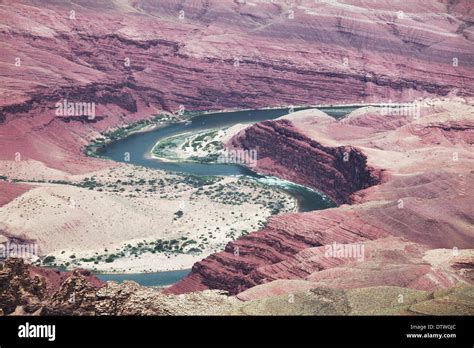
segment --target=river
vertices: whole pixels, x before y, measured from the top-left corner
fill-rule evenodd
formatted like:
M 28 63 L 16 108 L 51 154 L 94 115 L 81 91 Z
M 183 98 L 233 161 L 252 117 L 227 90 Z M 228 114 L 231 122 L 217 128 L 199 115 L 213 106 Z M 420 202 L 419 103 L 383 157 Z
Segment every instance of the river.
M 122 139 L 109 144 L 99 151 L 98 155 L 120 162 L 125 162 L 125 153 L 129 153 L 129 163 L 146 167 L 192 175 L 242 175 L 250 177 L 267 185 L 281 189 L 287 192 L 297 200 L 299 212 L 304 212 L 334 207 L 334 203 L 322 194 L 306 187 L 273 177 L 263 176 L 241 165 L 231 164 L 184 162 L 163 162 L 151 157 L 150 153 L 155 144 L 161 139 L 185 133 L 190 133 L 233 126 L 238 123 L 250 124 L 262 121 L 275 119 L 289 113 L 286 107 L 285 109 L 272 109 L 220 112 L 208 113 L 193 117 L 191 122 L 172 124 L 145 132 L 134 133 Z M 188 274 L 189 270 L 136 274 L 96 274 L 103 281 L 112 280 L 120 282 L 124 280 L 133 280 L 142 285 L 151 286 L 166 286 L 174 283 Z M 339 107 L 335 108 L 325 107 L 319 109 L 334 117 L 339 118 L 344 116 L 357 107 Z M 295 108 L 296 112 L 305 108 Z

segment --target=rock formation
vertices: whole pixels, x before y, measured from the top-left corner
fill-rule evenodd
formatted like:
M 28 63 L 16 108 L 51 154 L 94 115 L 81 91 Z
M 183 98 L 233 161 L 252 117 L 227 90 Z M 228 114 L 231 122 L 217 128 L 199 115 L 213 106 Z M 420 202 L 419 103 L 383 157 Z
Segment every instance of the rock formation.
M 380 171 L 368 167 L 366 163 L 366 156 L 357 149 L 351 146 L 331 147 L 326 147 L 298 132 L 287 119 L 274 122 L 268 121 L 259 123 L 245 130 L 243 136 L 232 139 L 232 145 L 248 150 L 255 149 L 261 159 L 258 166 L 259 171 L 278 176 L 297 183 L 323 191 L 335 202 L 340 204 L 349 202 L 350 196 L 354 192 L 379 183 L 381 179 Z
M 89 271 L 79 270 L 72 272 L 60 272 L 56 270 L 34 267 L 25 264 L 23 259 L 10 258 L 0 265 L 0 308 L 4 314 L 22 315 L 71 314 L 91 311 L 90 297 L 87 305 L 87 293 L 94 291 L 105 284 L 93 276 Z
M 207 0 L 188 2 L 139 0 L 126 0 L 105 4 L 87 1 L 71 2 L 42 1 L 40 7 L 36 1 L 9 1 L 0 9 L 2 50 L 2 97 L 0 107 L 0 160 L 14 161 L 19 153 L 22 160 L 38 160 L 52 168 L 79 173 L 113 164 L 83 157 L 81 149 L 96 132 L 165 111 L 177 111 L 181 104 L 188 110 L 206 110 L 313 104 L 350 103 L 412 100 L 418 97 L 458 95 L 472 97 L 474 82 L 472 7 L 470 0 L 433 2 L 428 4 L 422 0 L 403 2 L 381 1 L 366 3 L 354 0 L 331 2 L 306 2 L 294 6 L 284 1 L 264 2 Z M 73 118 L 67 123 L 55 114 L 55 105 L 65 99 L 71 102 L 96 103 L 96 118 L 88 120 Z
M 227 245 L 225 250 L 195 264 L 190 275 L 167 291 L 175 297 L 131 284 L 110 285 L 110 296 L 86 274 L 77 271 L 70 275 L 50 274 L 50 286 L 43 276 L 29 277 L 25 264 L 8 261 L 0 273 L 0 306 L 4 313 L 98 314 L 189 314 L 198 311 L 193 303 L 228 305 L 229 298 L 215 292 L 189 293 L 209 289 L 222 289 L 254 303 L 244 311 L 253 314 L 257 307 L 274 314 L 274 304 L 283 300 L 268 300 L 264 297 L 300 291 L 311 301 L 343 302 L 326 306 L 314 305 L 324 313 L 351 314 L 349 294 L 354 288 L 387 285 L 429 292 L 472 282 L 473 206 L 471 191 L 474 187 L 472 106 L 467 105 L 474 95 L 473 8 L 471 0 L 412 1 L 408 2 L 348 0 L 298 3 L 206 0 L 186 1 L 119 0 L 114 2 L 6 0 L 0 8 L 2 51 L 0 115 L 0 162 L 16 170 L 24 162 L 76 174 L 116 165 L 111 162 L 84 156 L 83 147 L 100 132 L 163 112 L 175 112 L 182 106 L 187 110 L 208 110 L 318 104 L 338 104 L 412 101 L 416 99 L 442 97 L 449 101 L 423 105 L 419 121 L 402 115 L 382 115 L 378 109 L 364 108 L 339 122 L 313 111 L 292 114 L 279 121 L 261 123 L 243 130 L 227 146 L 259 149 L 258 170 L 313 187 L 324 192 L 341 206 L 327 211 L 277 216 L 264 228 Z M 81 114 L 68 118 L 56 116 L 56 103 L 64 101 L 95 103 L 97 116 L 90 119 Z M 327 245 L 364 245 L 364 259 L 327 257 Z M 0 206 L 29 190 L 26 185 L 0 181 Z M 435 300 L 416 307 L 419 313 L 431 313 L 431 305 L 444 302 Z M 327 286 L 334 290 L 310 290 Z M 191 307 L 175 306 L 183 301 Z
M 126 282 L 119 284 L 112 282 L 104 283 L 92 276 L 86 271 L 77 271 L 66 273 L 48 269 L 40 269 L 25 264 L 23 260 L 11 258 L 5 261 L 0 269 L 0 312 L 4 315 L 151 315 L 215 315 L 228 313 L 241 302 L 237 299 L 229 297 L 218 291 L 207 291 L 200 293 L 172 296 L 163 294 L 160 290 L 141 286 L 134 282 Z M 63 280 L 58 283 L 58 276 Z
M 0 269 L 0 308 L 3 314 L 9 314 L 15 312 L 20 305 L 28 313 L 32 313 L 38 311 L 41 307 L 40 302 L 45 299 L 47 294 L 45 281 L 38 277 L 30 278 L 28 266 L 24 264 L 22 260 L 9 259 L 5 262 Z
M 47 292 L 57 285 L 51 285 L 51 277 L 34 275 L 37 270 L 27 265 L 20 259 L 7 259 L 0 271 L 0 315 L 80 315 L 84 316 L 107 315 L 302 315 L 389 315 L 397 314 L 410 315 L 472 315 L 474 311 L 472 300 L 474 286 L 461 286 L 434 292 L 387 286 L 374 287 L 346 290 L 315 287 L 313 283 L 300 280 L 280 280 L 255 287 L 240 294 L 240 298 L 232 297 L 218 291 L 206 291 L 180 295 L 165 294 L 160 290 L 141 286 L 134 282 L 127 281 L 121 284 L 110 282 L 97 286 L 97 280 L 77 271 L 65 276 L 64 280 L 54 292 Z M 279 289 L 294 289 L 291 294 L 270 294 L 268 287 Z M 52 270 L 43 270 L 44 274 L 56 271 Z
M 384 116 L 372 108 L 361 109 L 342 121 L 330 120 L 318 111 L 303 111 L 286 116 L 283 120 L 265 122 L 251 126 L 238 134 L 231 140 L 230 145 L 257 149 L 259 156 L 257 169 L 306 184 L 322 191 L 340 203 L 351 202 L 351 206 L 343 205 L 337 208 L 307 213 L 285 214 L 271 219 L 265 228 L 228 244 L 223 252 L 215 254 L 195 264 L 190 275 L 170 288 L 170 293 L 182 293 L 210 288 L 227 290 L 234 295 L 256 285 L 280 279 L 304 279 L 320 286 L 334 288 L 352 288 L 385 285 L 400 286 L 423 290 L 429 290 L 452 287 L 458 283 L 473 283 L 469 270 L 474 262 L 472 247 L 474 239 L 472 200 L 468 193 L 474 186 L 472 145 L 474 132 L 474 124 L 471 117 L 474 108 L 460 101 L 455 102 L 436 102 L 433 107 L 424 104 L 421 118 L 415 120 L 402 116 Z M 333 244 L 364 248 L 363 257 L 327 254 Z M 426 259 L 428 252 L 445 253 L 440 265 Z M 342 152 L 350 155 L 347 164 L 331 156 Z M 460 273 L 455 269 L 462 252 L 465 270 Z M 377 179 L 381 169 L 385 170 L 385 182 Z

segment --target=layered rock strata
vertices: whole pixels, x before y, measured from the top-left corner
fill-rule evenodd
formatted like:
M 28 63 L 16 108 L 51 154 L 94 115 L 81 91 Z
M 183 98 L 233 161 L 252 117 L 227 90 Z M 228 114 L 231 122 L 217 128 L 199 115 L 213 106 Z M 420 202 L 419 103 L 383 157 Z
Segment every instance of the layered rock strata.
M 433 292 L 389 286 L 372 287 L 349 290 L 319 288 L 306 281 L 298 280 L 281 280 L 251 289 L 240 295 L 248 297 L 245 302 L 217 291 L 206 291 L 180 295 L 166 295 L 160 290 L 141 286 L 133 282 L 125 282 L 121 284 L 110 282 L 106 284 L 94 285 L 95 280 L 82 272 L 74 272 L 66 277 L 53 293 L 44 289 L 52 289 L 51 277 L 35 275 L 20 259 L 8 259 L 0 270 L 0 315 L 85 315 L 89 316 L 102 315 L 272 315 L 463 315 L 474 315 L 472 300 L 474 286 L 460 286 Z M 268 288 L 263 297 L 257 295 L 262 292 L 260 287 L 270 287 L 280 289 L 294 289 L 292 294 L 269 294 Z M 50 269 L 43 272 L 55 272 Z
M 411 100 L 431 96 L 473 96 L 474 56 L 472 49 L 472 4 L 469 0 L 428 3 L 421 0 L 408 3 L 385 1 L 365 3 L 354 0 L 331 2 L 304 2 L 295 6 L 284 1 L 265 2 L 209 1 L 178 2 L 174 1 L 126 0 L 104 4 L 89 2 L 9 1 L 0 9 L 2 50 L 0 57 L 2 82 L 0 109 L 0 160 L 14 161 L 19 152 L 23 160 L 38 160 L 52 168 L 78 173 L 113 164 L 84 158 L 80 150 L 97 132 L 164 111 L 177 111 L 181 106 L 188 110 L 206 110 L 311 104 L 350 103 Z M 65 119 L 56 115 L 56 103 L 65 101 L 96 103 L 96 117 L 91 119 L 76 114 Z
M 252 287 L 279 279 L 304 279 L 321 286 L 336 288 L 351 288 L 380 285 L 391 285 L 423 290 L 450 287 L 458 283 L 472 283 L 473 248 L 474 244 L 472 198 L 468 193 L 474 186 L 473 160 L 472 149 L 474 130 L 472 106 L 459 102 L 436 102 L 432 106 L 424 105 L 421 118 L 415 120 L 404 116 L 384 116 L 380 109 L 368 108 L 354 112 L 347 119 L 336 121 L 318 111 L 304 111 L 286 116 L 283 120 L 260 123 L 243 130 L 231 140 L 230 146 L 257 149 L 259 156 L 257 170 L 295 180 L 318 189 L 341 202 L 354 203 L 323 211 L 281 215 L 271 219 L 265 228 L 228 244 L 223 252 L 215 254 L 195 264 L 191 274 L 168 290 L 174 294 L 205 289 L 221 289 L 237 294 Z M 352 250 L 351 256 L 327 254 L 333 245 Z M 376 179 L 372 168 L 384 168 L 385 180 L 369 187 Z M 347 165 L 330 155 L 341 153 L 342 148 L 350 155 Z M 464 271 L 458 272 L 455 265 L 462 250 L 465 263 Z M 429 253 L 444 255 L 436 265 L 425 259 Z M 354 186 L 346 185 L 349 178 Z

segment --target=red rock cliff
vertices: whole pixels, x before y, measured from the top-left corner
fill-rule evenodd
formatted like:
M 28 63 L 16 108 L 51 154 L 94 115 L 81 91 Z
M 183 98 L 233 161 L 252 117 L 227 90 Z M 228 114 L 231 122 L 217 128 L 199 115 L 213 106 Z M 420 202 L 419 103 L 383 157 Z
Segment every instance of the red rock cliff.
M 236 147 L 249 150 L 256 150 L 258 159 L 257 166 L 258 171 L 274 175 L 315 189 L 325 193 L 334 201 L 339 204 L 351 202 L 351 193 L 379 183 L 381 179 L 380 171 L 367 166 L 366 156 L 359 150 L 351 146 L 330 147 L 324 146 L 302 134 L 287 120 L 261 122 L 246 129 L 240 134 L 232 139 L 231 144 Z
M 2 50 L 0 57 L 3 87 L 0 105 L 0 160 L 12 160 L 18 151 L 24 159 L 38 160 L 50 167 L 71 172 L 83 172 L 109 164 L 82 157 L 81 149 L 95 132 L 150 116 L 162 110 L 176 111 L 181 104 L 188 110 L 206 110 L 230 108 L 248 108 L 289 105 L 411 100 L 423 96 L 453 95 L 474 96 L 472 39 L 472 2 L 467 0 L 452 2 L 428 2 L 421 0 L 407 2 L 346 0 L 335 2 L 310 2 L 294 7 L 285 1 L 258 2 L 253 6 L 244 2 L 213 0 L 187 2 L 142 0 L 107 3 L 86 1 L 61 1 L 6 1 L 0 10 Z M 98 117 L 92 122 L 71 122 L 66 124 L 54 115 L 54 104 L 64 98 L 80 102 L 96 102 Z
M 473 108 L 463 104 L 441 103 L 442 107 L 425 108 L 421 121 L 414 122 L 404 117 L 387 117 L 369 108 L 350 116 L 344 121 L 331 120 L 305 111 L 291 118 L 292 122 L 285 120 L 263 122 L 246 129 L 232 139 L 231 144 L 236 147 L 257 148 L 259 156 L 258 169 L 318 188 L 340 202 L 354 202 L 353 206 L 343 205 L 333 209 L 303 213 L 286 214 L 272 218 L 264 229 L 252 233 L 228 244 L 223 252 L 214 254 L 194 265 L 190 275 L 170 288 L 169 293 L 182 293 L 212 288 L 227 290 L 231 294 L 237 294 L 247 289 L 279 279 L 301 279 L 309 281 L 314 285 L 337 288 L 388 285 L 425 289 L 445 288 L 461 282 L 473 282 L 466 275 L 458 272 L 449 263 L 454 251 L 472 247 L 474 238 L 472 227 L 472 198 L 465 194 L 469 187 L 474 187 L 473 158 L 471 150 L 474 126 L 470 116 Z M 329 257 L 325 252 L 332 243 L 365 246 L 364 259 Z M 351 146 L 330 147 L 322 145 L 304 134 L 313 134 L 314 129 L 325 144 L 335 137 L 341 143 L 354 143 L 363 150 L 357 150 Z M 368 162 L 387 166 L 387 179 L 380 183 L 379 174 L 366 166 Z M 453 144 L 465 160 L 452 161 Z M 343 152 L 351 154 L 346 164 L 341 158 Z M 371 152 L 369 159 L 364 155 L 364 151 Z M 445 124 L 442 131 L 437 129 L 440 124 Z M 431 258 L 440 264 L 429 264 Z M 441 266 L 445 258 L 447 266 Z

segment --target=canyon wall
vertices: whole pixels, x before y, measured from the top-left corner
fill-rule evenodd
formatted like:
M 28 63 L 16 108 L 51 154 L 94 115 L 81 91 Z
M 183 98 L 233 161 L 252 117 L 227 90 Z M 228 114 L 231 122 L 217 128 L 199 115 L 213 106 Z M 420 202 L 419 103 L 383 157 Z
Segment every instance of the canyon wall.
M 366 157 L 361 151 L 351 146 L 331 147 L 326 147 L 298 132 L 289 120 L 280 120 L 275 122 L 269 121 L 259 123 L 252 127 L 245 129 L 242 133 L 231 140 L 231 146 L 248 150 L 256 150 L 258 159 L 257 166 L 259 172 L 270 174 L 307 186 L 325 193 L 335 202 L 339 204 L 350 202 L 350 197 L 352 193 L 379 183 L 381 179 L 381 171 L 367 166 Z
M 26 162 L 52 172 L 87 173 L 114 163 L 84 156 L 81 149 L 100 132 L 165 111 L 176 112 L 181 105 L 187 110 L 208 110 L 313 104 L 407 101 L 425 97 L 468 98 L 474 97 L 473 6 L 471 0 L 409 2 L 344 0 L 332 2 L 267 2 L 206 0 L 186 1 L 119 0 L 114 2 L 5 0 L 0 7 L 1 37 L 0 162 L 14 169 Z M 233 140 L 232 147 L 257 148 L 261 156 L 257 169 L 320 189 L 342 206 L 327 211 L 277 216 L 266 227 L 226 246 L 225 250 L 194 265 L 191 275 L 168 291 L 178 293 L 215 288 L 238 294 L 258 288 L 264 293 L 273 292 L 272 281 L 299 279 L 316 286 L 340 288 L 390 284 L 418 289 L 436 289 L 471 281 L 473 228 L 472 198 L 466 193 L 473 189 L 472 156 L 473 133 L 472 110 L 465 102 L 450 104 L 426 106 L 420 121 L 380 115 L 377 111 L 365 109 L 340 122 L 309 114 L 292 114 L 286 121 L 266 122 L 250 128 Z M 97 117 L 89 121 L 78 114 L 67 122 L 55 114 L 55 104 L 64 100 L 95 103 Z M 366 245 L 368 263 L 346 258 L 327 258 L 325 247 L 333 243 Z M 10 182 L 0 186 L 6 193 L 0 201 L 3 205 L 29 188 Z M 456 247 L 460 255 L 451 256 Z M 248 292 L 243 298 L 255 296 Z
M 18 152 L 23 160 L 39 160 L 49 167 L 72 173 L 79 173 L 113 164 L 82 157 L 81 150 L 90 138 L 111 127 L 149 117 L 164 110 L 175 112 L 182 106 L 187 110 L 208 110 L 318 104 L 412 100 L 417 97 L 458 95 L 473 96 L 474 70 L 472 7 L 470 1 L 443 2 L 410 1 L 410 3 L 381 1 L 367 3 L 354 0 L 331 2 L 288 2 L 184 1 L 122 0 L 105 4 L 87 1 L 26 1 L 4 1 L 0 10 L 2 50 L 0 57 L 2 82 L 0 109 L 0 160 L 13 161 Z M 55 104 L 65 99 L 74 102 L 94 102 L 97 116 L 94 120 L 71 119 L 68 123 L 55 115 Z
M 288 115 L 282 120 L 264 122 L 251 126 L 234 136 L 229 145 L 246 149 L 257 149 L 259 158 L 256 170 L 292 179 L 319 189 L 341 203 L 352 202 L 352 206 L 342 205 L 336 208 L 306 213 L 286 214 L 271 218 L 266 227 L 228 244 L 223 252 L 217 253 L 195 264 L 190 275 L 167 290 L 170 293 L 183 293 L 210 288 L 225 290 L 234 295 L 255 287 L 257 293 L 269 295 L 279 293 L 292 292 L 296 288 L 290 283 L 280 283 L 279 287 L 271 286 L 272 282 L 284 279 L 300 279 L 309 283 L 300 285 L 305 289 L 316 286 L 335 288 L 350 288 L 389 285 L 425 290 L 447 288 L 459 283 L 472 283 L 474 279 L 470 269 L 474 261 L 474 228 L 472 199 L 467 192 L 474 187 L 474 177 L 472 169 L 474 124 L 471 116 L 473 107 L 461 101 L 453 102 L 437 101 L 432 106 L 428 103 L 421 107 L 423 117 L 416 119 L 406 116 L 385 116 L 380 109 L 366 108 L 356 111 L 343 120 L 332 120 L 317 110 L 307 110 Z M 362 248 L 360 258 L 356 254 L 337 256 L 329 252 L 334 245 Z M 385 180 L 381 182 L 367 164 L 377 168 L 385 168 Z M 346 164 L 337 160 L 340 149 L 352 154 Z M 460 273 L 457 264 L 461 258 L 464 270 Z M 453 160 L 453 152 L 463 158 Z M 437 130 L 442 123 L 444 130 Z M 334 148 L 326 144 L 340 145 Z M 317 132 L 317 141 L 312 139 Z M 250 299 L 245 294 L 241 299 Z

